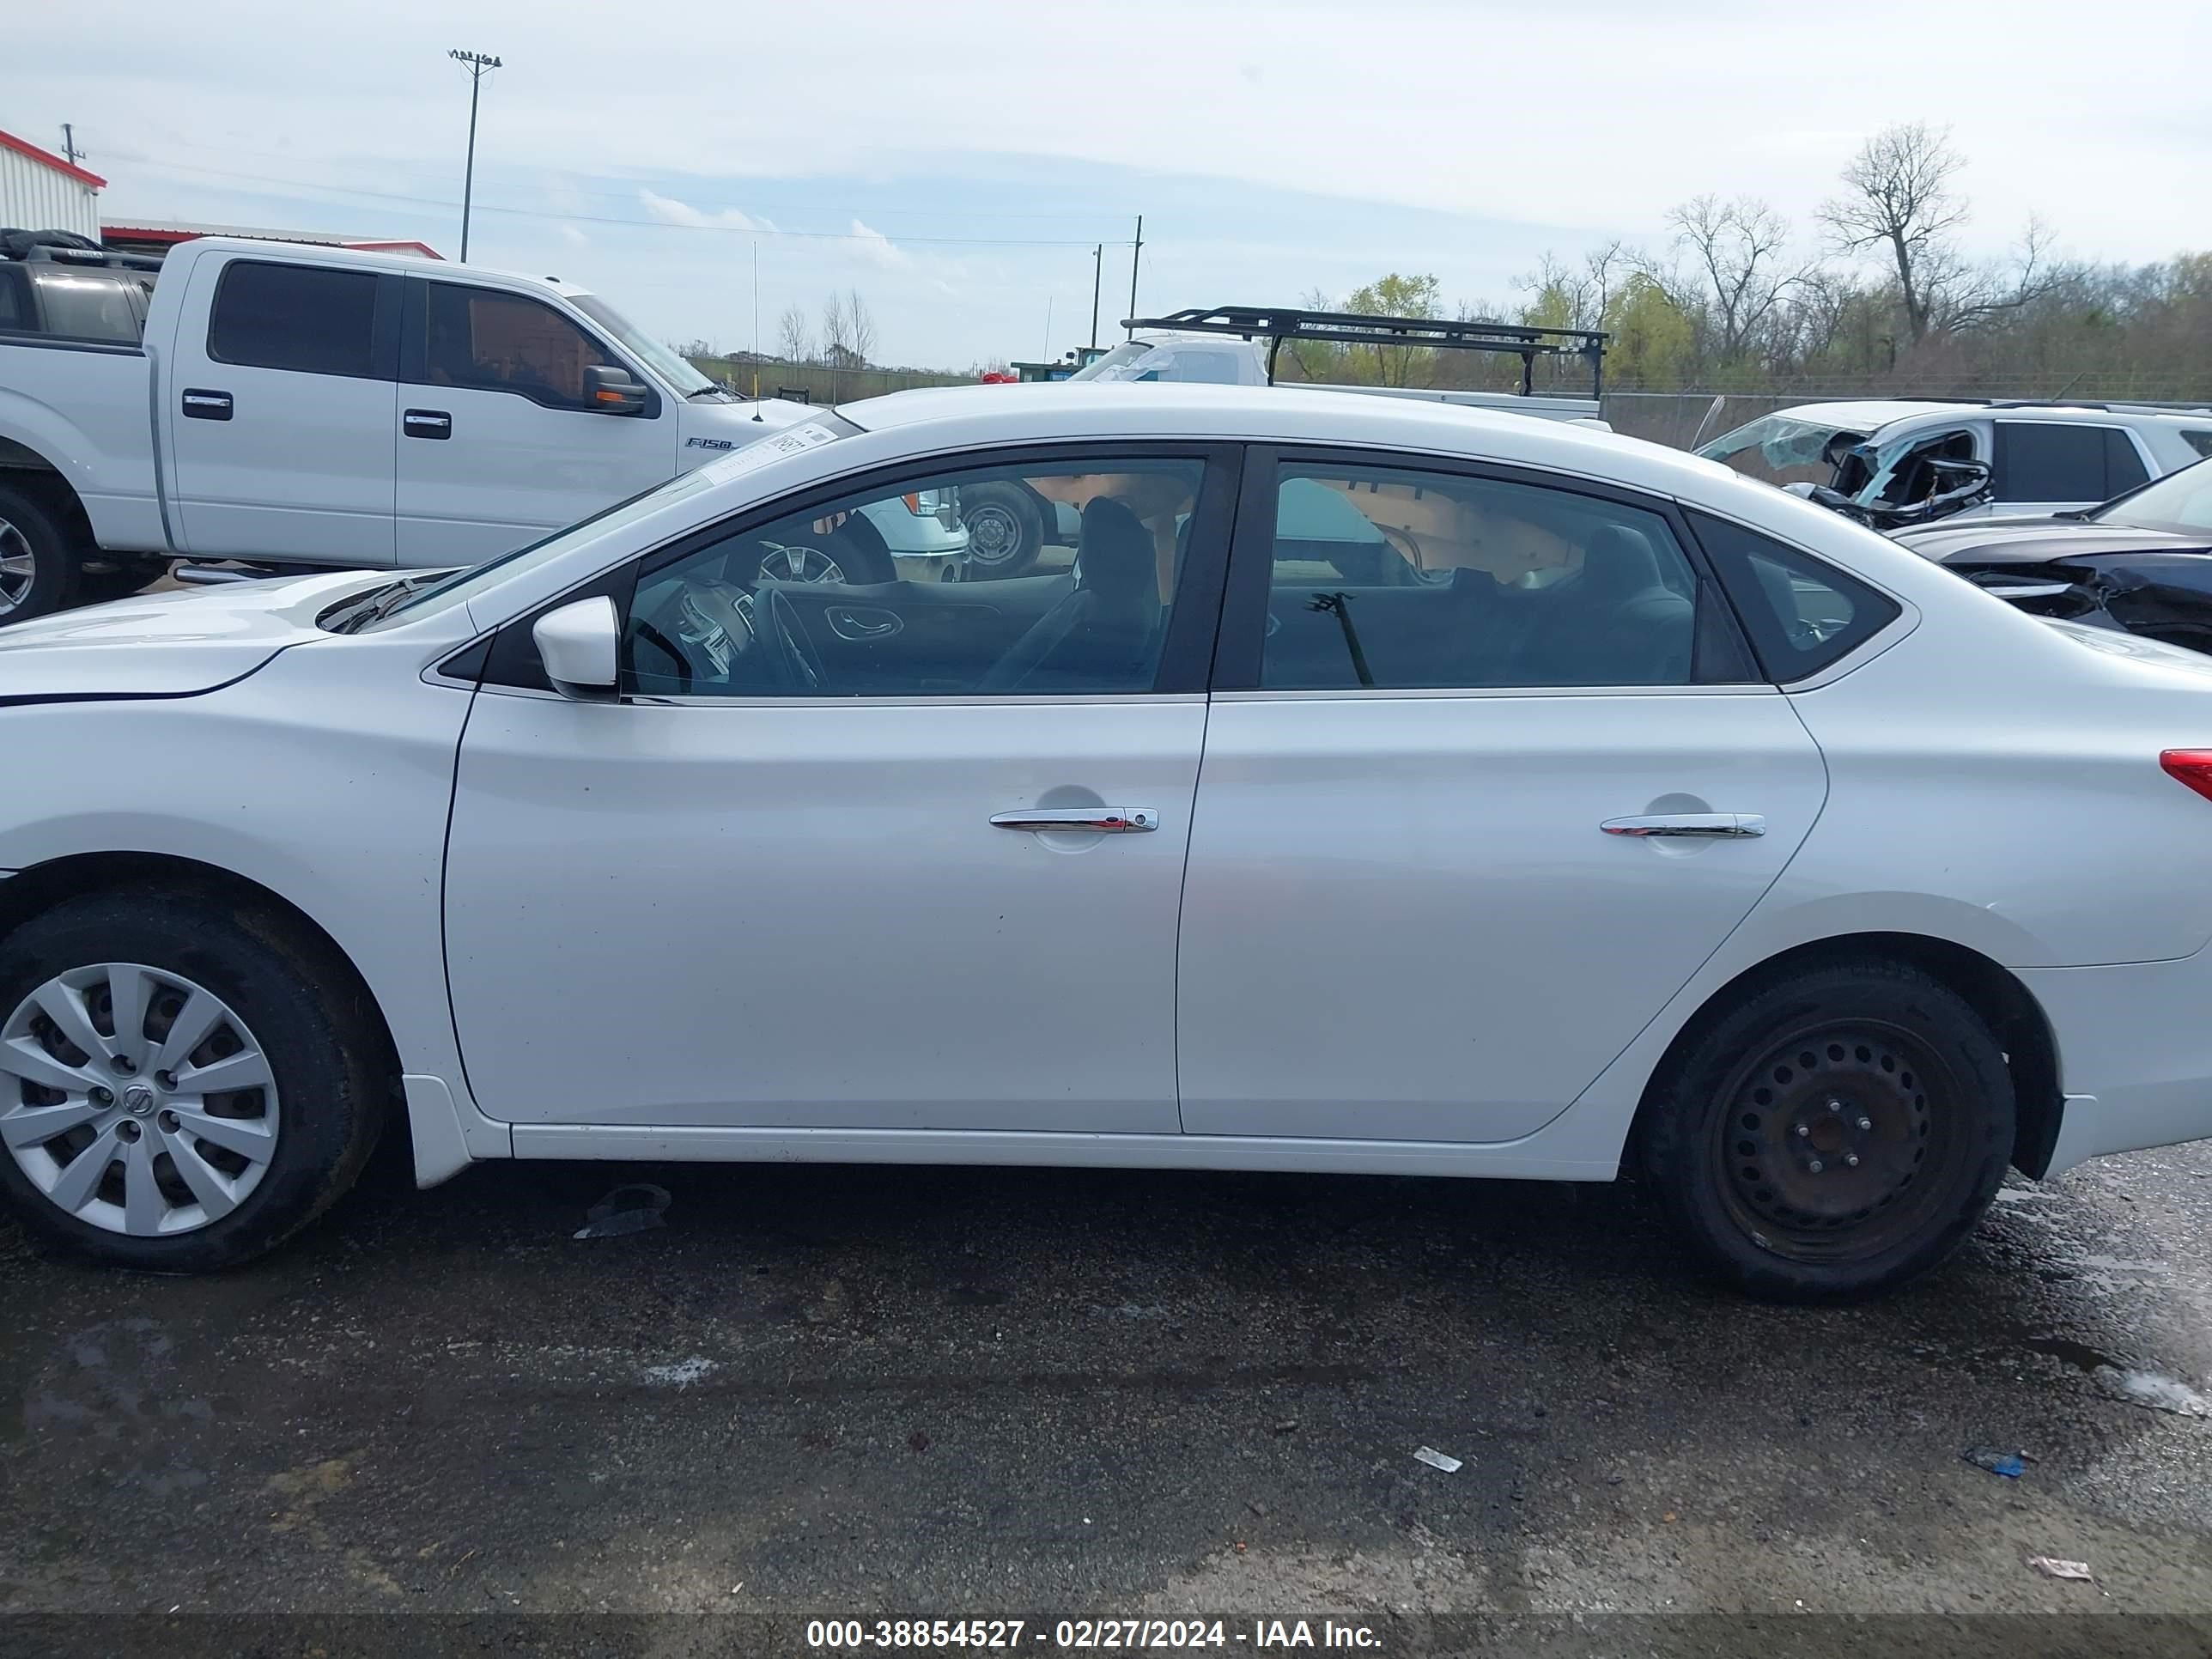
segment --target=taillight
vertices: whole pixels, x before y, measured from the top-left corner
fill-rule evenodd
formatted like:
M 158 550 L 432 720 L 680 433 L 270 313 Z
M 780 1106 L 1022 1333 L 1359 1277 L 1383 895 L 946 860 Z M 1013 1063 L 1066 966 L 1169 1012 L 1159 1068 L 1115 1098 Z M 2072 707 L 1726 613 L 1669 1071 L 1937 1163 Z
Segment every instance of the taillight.
M 2212 749 L 2165 750 L 2159 757 L 2162 769 L 2199 795 L 2212 800 Z

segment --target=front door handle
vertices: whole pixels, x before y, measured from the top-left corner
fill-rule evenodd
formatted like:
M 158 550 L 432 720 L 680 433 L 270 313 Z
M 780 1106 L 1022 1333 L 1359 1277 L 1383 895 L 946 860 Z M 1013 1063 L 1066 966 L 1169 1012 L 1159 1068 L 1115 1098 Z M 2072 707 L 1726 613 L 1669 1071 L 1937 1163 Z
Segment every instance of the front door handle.
M 433 440 L 449 440 L 452 434 L 452 417 L 449 412 L 422 409 L 408 409 L 403 413 L 403 431 L 407 437 Z
M 989 821 L 994 827 L 1030 831 L 1066 831 L 1114 834 L 1146 832 L 1158 829 L 1160 815 L 1149 807 L 1099 807 L 1018 811 L 994 814 Z
M 1599 827 L 1607 834 L 1632 837 L 1745 838 L 1762 836 L 1765 832 L 1765 820 L 1759 815 L 1728 813 L 1694 813 L 1632 816 L 1604 820 Z

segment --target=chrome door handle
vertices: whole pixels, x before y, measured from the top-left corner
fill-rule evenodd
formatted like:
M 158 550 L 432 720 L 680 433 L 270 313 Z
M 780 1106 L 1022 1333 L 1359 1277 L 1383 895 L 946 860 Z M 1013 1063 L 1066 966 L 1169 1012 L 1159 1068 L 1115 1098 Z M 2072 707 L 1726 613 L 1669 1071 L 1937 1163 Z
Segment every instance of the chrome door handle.
M 1720 813 L 1631 816 L 1604 820 L 1599 827 L 1607 834 L 1633 837 L 1746 838 L 1764 836 L 1766 822 L 1760 815 Z
M 989 821 L 994 826 L 1015 830 L 1110 833 L 1148 832 L 1158 829 L 1160 815 L 1153 809 L 1137 807 L 1101 807 L 1018 811 L 994 814 Z

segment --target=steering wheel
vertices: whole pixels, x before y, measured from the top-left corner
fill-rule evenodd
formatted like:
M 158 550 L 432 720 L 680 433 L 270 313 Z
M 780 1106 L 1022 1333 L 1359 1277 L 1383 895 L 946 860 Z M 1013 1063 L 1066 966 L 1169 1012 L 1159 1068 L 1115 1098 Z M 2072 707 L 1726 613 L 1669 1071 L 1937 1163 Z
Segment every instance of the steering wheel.
M 786 684 L 804 695 L 821 695 L 826 678 L 819 658 L 805 635 L 803 626 L 788 599 L 777 588 L 768 586 L 755 594 L 756 612 L 764 606 L 777 646 L 777 658 Z

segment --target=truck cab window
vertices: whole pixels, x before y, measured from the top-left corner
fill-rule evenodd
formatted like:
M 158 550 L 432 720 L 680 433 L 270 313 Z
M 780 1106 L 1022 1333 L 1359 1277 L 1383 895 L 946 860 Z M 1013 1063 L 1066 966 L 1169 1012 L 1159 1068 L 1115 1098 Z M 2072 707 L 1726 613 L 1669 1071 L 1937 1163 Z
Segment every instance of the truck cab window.
M 368 271 L 239 261 L 224 270 L 217 287 L 210 325 L 208 356 L 216 362 L 241 366 L 360 378 L 390 378 L 377 374 L 374 325 L 378 277 Z
M 512 392 L 553 408 L 584 410 L 592 407 L 586 398 L 586 370 L 596 365 L 618 366 L 616 360 L 586 331 L 550 307 L 526 296 L 434 282 L 427 285 L 425 376 L 428 384 Z

